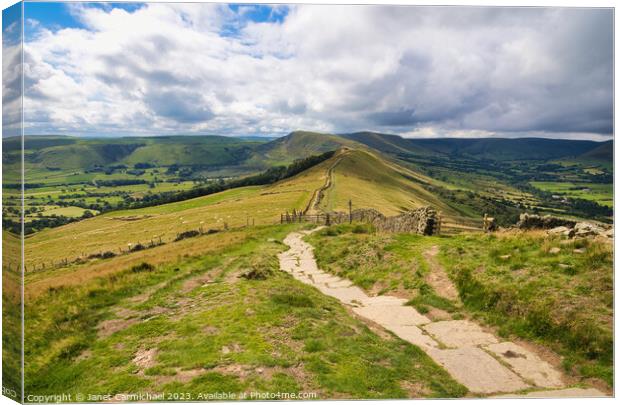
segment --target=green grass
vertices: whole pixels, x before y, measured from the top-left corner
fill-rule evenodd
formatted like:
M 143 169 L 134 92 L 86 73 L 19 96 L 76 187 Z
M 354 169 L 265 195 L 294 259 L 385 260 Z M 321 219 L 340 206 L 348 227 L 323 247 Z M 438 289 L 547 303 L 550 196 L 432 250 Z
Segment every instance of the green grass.
M 404 168 L 391 165 L 385 160 L 378 156 L 362 150 L 355 150 L 343 154 L 333 170 L 332 183 L 325 193 L 321 207 L 328 211 L 347 211 L 350 199 L 355 207 L 374 208 L 386 215 L 395 215 L 405 210 L 431 205 L 447 214 L 455 214 L 455 211 L 421 186 L 418 182 L 412 180 L 417 174 Z
M 455 314 L 459 311 L 458 304 L 438 295 L 425 280 L 430 270 L 423 253 L 442 240 L 440 239 L 407 234 L 397 235 L 377 234 L 369 225 L 351 224 L 329 227 L 306 238 L 314 246 L 318 264 L 321 269 L 350 280 L 356 285 L 368 291 L 372 291 L 382 294 L 397 293 L 410 298 L 408 303 L 423 313 L 427 313 L 432 307 Z
M 613 308 L 613 269 L 612 248 L 608 243 L 583 240 L 565 243 L 560 240 L 537 235 L 524 235 L 512 236 L 460 236 L 451 239 L 444 244 L 441 255 L 444 264 L 455 280 L 465 306 L 489 323 L 497 325 L 501 334 L 508 335 L 512 334 L 548 345 L 565 357 L 565 365 L 568 370 L 586 378 L 590 377 L 599 378 L 611 385 L 613 376 L 613 337 L 612 330 Z M 559 253 L 551 255 L 550 250 L 556 247 L 560 249 Z M 585 249 L 585 253 L 574 253 L 575 248 Z
M 414 396 L 435 397 L 458 397 L 465 394 L 465 389 L 454 381 L 419 349 L 395 337 L 386 340 L 375 335 L 361 322 L 352 317 L 337 301 L 279 271 L 275 255 L 286 247 L 279 241 L 296 226 L 252 228 L 245 242 L 226 246 L 217 254 L 186 259 L 136 272 L 131 269 L 75 287 L 54 288 L 26 304 L 26 394 L 46 394 L 58 392 L 100 394 L 142 392 L 183 392 L 198 400 L 200 393 L 229 392 L 316 392 L 319 398 L 402 398 Z M 103 322 L 111 324 L 127 321 L 125 327 L 107 335 L 98 335 L 97 328 Z M 251 280 L 240 276 L 258 265 L 269 275 L 264 280 Z M 137 352 L 153 354 L 147 364 L 135 364 Z
M 306 238 L 314 247 L 320 268 L 344 278 L 369 291 L 381 294 L 395 293 L 410 298 L 408 303 L 424 314 L 436 308 L 450 313 L 453 319 L 461 318 L 466 310 L 470 315 L 498 328 L 498 333 L 506 337 L 516 336 L 548 346 L 564 358 L 564 365 L 569 373 L 584 378 L 597 378 L 611 385 L 613 374 L 612 354 L 613 350 L 613 266 L 611 244 L 586 240 L 566 241 L 546 237 L 538 233 L 512 234 L 493 236 L 474 234 L 449 237 L 427 237 L 405 234 L 391 235 L 353 232 L 354 226 L 342 225 L 329 227 Z M 437 294 L 425 280 L 430 268 L 423 253 L 434 245 L 440 248 L 438 259 L 453 280 L 459 292 L 462 304 L 456 303 Z M 558 247 L 560 253 L 552 254 L 549 250 Z M 573 249 L 584 249 L 585 253 L 576 253 Z
M 543 191 L 565 195 L 569 197 L 584 199 L 596 202 L 602 205 L 613 207 L 613 184 L 578 183 L 566 182 L 530 182 L 531 185 Z

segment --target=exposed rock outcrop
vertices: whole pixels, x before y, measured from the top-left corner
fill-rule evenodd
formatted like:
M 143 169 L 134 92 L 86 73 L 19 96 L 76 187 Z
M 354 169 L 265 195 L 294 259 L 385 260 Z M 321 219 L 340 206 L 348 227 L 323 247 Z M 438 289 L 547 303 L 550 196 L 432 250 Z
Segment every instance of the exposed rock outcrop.
M 595 237 L 600 236 L 613 239 L 613 229 L 610 225 L 598 224 L 587 222 L 578 222 L 563 218 L 555 217 L 548 215 L 544 216 L 534 215 L 525 213 L 520 215 L 520 219 L 516 226 L 517 228 L 530 230 L 533 229 L 547 229 L 548 235 L 563 236 L 568 238 L 579 237 Z
M 561 236 L 569 238 L 578 238 L 595 237 L 599 236 L 611 239 L 614 237 L 614 231 L 611 225 L 601 224 L 597 224 L 589 222 L 579 222 L 564 218 L 554 217 L 550 215 L 543 216 L 530 214 L 520 214 L 516 227 L 520 229 L 547 229 L 548 235 Z

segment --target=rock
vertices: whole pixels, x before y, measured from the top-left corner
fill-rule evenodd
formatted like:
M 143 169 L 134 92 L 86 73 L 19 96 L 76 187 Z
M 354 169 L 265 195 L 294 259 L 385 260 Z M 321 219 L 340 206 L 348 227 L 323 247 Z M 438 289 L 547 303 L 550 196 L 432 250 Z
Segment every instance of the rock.
M 573 253 L 579 254 L 581 254 L 585 253 L 585 249 L 581 248 L 577 248 L 579 249 L 575 249 L 574 248 Z
M 524 213 L 520 215 L 519 220 L 516 225 L 518 229 L 550 229 L 559 227 L 563 226 L 564 227 L 570 228 L 575 227 L 576 221 L 574 221 L 562 218 L 550 216 L 551 215 L 542 216 L 531 214 Z
M 560 253 L 561 249 L 558 247 L 551 247 L 553 248 L 549 249 L 549 254 L 555 254 L 553 255 Z
M 502 255 L 498 257 L 503 260 L 508 260 L 511 256 L 512 255 Z
M 594 236 L 597 235 L 602 234 L 606 231 L 601 227 L 591 223 L 585 222 L 581 222 L 576 224 L 574 228 L 575 230 L 575 236 L 580 237 Z
M 602 233 L 602 235 L 608 238 L 613 239 L 614 237 L 614 230 L 615 229 L 611 228 Z
M 487 347 L 487 349 L 493 353 L 503 361 L 509 364 L 516 373 L 530 381 L 539 387 L 558 388 L 563 386 L 562 377 L 561 373 L 556 370 L 548 363 L 532 352 L 511 342 L 502 342 Z
M 564 264 L 565 263 L 561 263 L 557 265 L 559 266 L 559 267 L 563 269 L 566 269 L 570 268 L 570 265 Z
M 548 230 L 547 233 L 551 235 L 560 235 L 569 230 L 569 228 L 565 226 L 560 226 Z
M 505 367 L 489 354 L 480 348 L 468 346 L 455 349 L 440 350 L 436 349 L 428 349 L 427 354 L 434 360 L 446 369 L 451 376 L 457 381 L 466 387 L 473 393 L 483 393 L 488 394 L 506 392 L 511 392 L 523 390 L 530 387 L 523 380 L 514 373 Z
M 223 346 L 221 350 L 221 351 L 223 354 L 227 354 L 230 353 L 230 349 L 226 346 Z
M 454 348 L 472 347 L 482 345 L 486 345 L 498 343 L 497 338 L 490 333 L 486 332 L 477 324 L 467 320 L 451 320 L 449 321 L 442 321 L 430 323 L 423 326 L 424 330 L 437 340 L 449 347 Z
M 575 232 L 573 228 L 571 228 L 564 226 L 560 226 L 551 229 L 547 231 L 548 234 L 554 236 L 564 236 L 570 238 L 574 236 Z
M 491 398 L 565 398 L 588 398 L 607 397 L 608 395 L 594 388 L 567 388 L 565 389 L 557 390 L 535 391 L 522 394 L 512 394 L 496 396 Z

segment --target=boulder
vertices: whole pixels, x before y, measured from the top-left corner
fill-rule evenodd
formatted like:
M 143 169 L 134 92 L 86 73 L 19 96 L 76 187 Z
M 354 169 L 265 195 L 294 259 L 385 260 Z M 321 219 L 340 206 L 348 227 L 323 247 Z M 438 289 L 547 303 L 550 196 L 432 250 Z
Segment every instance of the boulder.
M 552 247 L 549 251 L 550 254 L 555 254 L 553 255 L 560 253 L 561 249 L 558 247 Z
M 564 236 L 570 238 L 574 236 L 575 232 L 573 228 L 571 228 L 564 226 L 560 226 L 548 230 L 547 232 L 549 235 L 558 236 Z
M 605 229 L 597 225 L 591 223 L 585 222 L 578 222 L 574 228 L 576 237 L 583 237 L 600 235 L 604 233 Z

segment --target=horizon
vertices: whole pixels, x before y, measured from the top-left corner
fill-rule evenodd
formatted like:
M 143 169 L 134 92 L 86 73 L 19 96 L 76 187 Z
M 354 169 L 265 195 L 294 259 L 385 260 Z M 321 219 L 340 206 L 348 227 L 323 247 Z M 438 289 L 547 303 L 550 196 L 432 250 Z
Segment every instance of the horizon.
M 367 128 L 372 132 L 397 134 L 405 138 L 531 138 L 609 140 L 613 138 L 613 10 L 596 8 L 565 9 L 553 8 L 371 6 L 168 3 L 57 3 L 35 2 L 24 4 L 24 134 L 69 133 L 81 136 L 139 136 L 220 134 L 224 136 L 285 136 L 288 128 L 312 128 L 325 133 L 346 133 L 351 128 Z M 3 49 L 8 59 L 16 53 L 10 40 L 15 27 L 5 23 Z M 19 122 L 7 113 L 3 133 L 19 134 Z
M 485 139 L 506 140 L 533 139 L 559 141 L 576 141 L 605 143 L 614 141 L 613 135 L 610 139 L 583 139 L 531 136 L 518 136 L 514 137 L 498 136 L 462 137 L 445 136 L 443 137 L 405 137 L 399 134 L 391 133 L 382 133 L 371 131 L 358 131 L 338 133 L 319 132 L 304 130 L 294 130 L 281 135 L 254 135 L 232 134 L 223 135 L 215 134 L 171 134 L 149 135 L 125 135 L 121 134 L 105 135 L 80 135 L 58 134 L 27 134 L 22 136 L 26 137 L 65 137 L 79 139 L 95 139 L 99 140 L 125 138 L 154 138 L 177 137 L 213 137 L 236 138 L 252 138 L 270 140 L 280 139 L 291 135 L 298 132 L 302 132 L 330 136 L 343 136 L 355 134 L 366 133 L 387 136 L 396 136 L 408 140 L 436 140 L 440 139 L 453 140 L 481 140 Z M 3 139 L 16 138 L 22 135 L 15 135 L 13 136 L 4 136 Z

